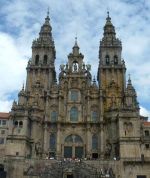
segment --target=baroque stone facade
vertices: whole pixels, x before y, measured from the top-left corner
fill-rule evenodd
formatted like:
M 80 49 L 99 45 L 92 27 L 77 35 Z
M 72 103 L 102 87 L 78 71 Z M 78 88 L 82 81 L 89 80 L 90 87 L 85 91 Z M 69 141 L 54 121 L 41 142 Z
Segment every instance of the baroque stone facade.
M 27 67 L 27 75 L 26 84 L 18 94 L 18 102 L 14 102 L 10 113 L 9 126 L 4 165 L 7 172 L 7 177 L 16 178 L 24 178 L 28 176 L 32 177 L 34 175 L 41 177 L 44 175 L 44 170 L 48 172 L 47 177 L 92 177 L 97 176 L 123 178 L 127 177 L 132 178 L 148 178 L 150 175 L 150 123 L 145 121 L 147 119 L 139 115 L 139 105 L 137 99 L 136 92 L 129 77 L 126 85 L 126 69 L 125 62 L 122 58 L 122 46 L 121 42 L 116 36 L 115 28 L 112 23 L 109 14 L 108 14 L 104 28 L 104 33 L 99 48 L 99 63 L 97 76 L 97 80 L 91 76 L 91 65 L 84 63 L 84 55 L 79 51 L 79 47 L 76 39 L 71 53 L 69 54 L 67 63 L 60 66 L 60 71 L 57 83 L 55 68 L 55 49 L 49 15 L 45 19 L 40 31 L 39 36 L 32 44 L 32 57 L 29 61 Z M 58 170 L 61 170 L 61 176 L 56 174 Z

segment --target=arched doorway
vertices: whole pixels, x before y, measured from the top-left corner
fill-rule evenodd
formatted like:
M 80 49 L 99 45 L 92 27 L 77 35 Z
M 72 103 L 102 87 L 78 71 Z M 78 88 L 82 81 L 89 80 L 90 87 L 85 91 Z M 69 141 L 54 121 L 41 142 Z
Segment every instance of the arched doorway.
M 64 157 L 67 158 L 83 158 L 84 154 L 84 146 L 82 138 L 80 136 L 71 134 L 72 135 L 70 135 L 65 138 L 64 145 Z

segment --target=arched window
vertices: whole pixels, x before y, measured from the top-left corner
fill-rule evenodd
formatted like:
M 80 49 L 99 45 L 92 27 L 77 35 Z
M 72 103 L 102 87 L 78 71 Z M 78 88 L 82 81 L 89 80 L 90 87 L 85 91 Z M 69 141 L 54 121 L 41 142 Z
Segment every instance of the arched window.
M 72 107 L 70 111 L 70 121 L 78 121 L 78 109 L 76 107 Z
M 98 112 L 96 111 L 92 111 L 92 121 L 94 122 L 98 121 Z
M 77 101 L 78 99 L 78 91 L 72 90 L 71 93 L 71 101 Z
M 50 136 L 50 150 L 55 150 L 56 148 L 56 134 L 52 133 Z
M 95 133 L 92 137 L 92 149 L 97 150 L 98 148 L 98 137 Z
M 70 135 L 66 137 L 65 140 L 66 143 L 73 143 L 73 135 Z
M 83 143 L 83 141 L 81 137 L 77 135 L 75 135 L 74 140 L 75 143 Z
M 47 55 L 44 55 L 43 64 L 46 65 L 47 65 L 47 59 L 48 59 Z
M 19 127 L 23 127 L 23 121 L 20 121 L 19 123 Z
M 108 65 L 110 64 L 110 60 L 109 55 L 106 55 L 105 58 L 107 66 Z
M 14 123 L 15 127 L 18 127 L 18 121 L 15 121 Z
M 35 65 L 38 65 L 39 63 L 39 55 L 36 55 L 35 58 Z
M 72 134 L 68 136 L 65 138 L 65 143 L 83 143 L 83 142 L 82 138 L 78 135 L 72 135 Z
M 149 130 L 145 130 L 145 136 L 150 136 Z
M 57 121 L 58 115 L 56 111 L 52 111 L 51 114 L 51 121 L 53 122 Z
M 118 64 L 118 58 L 115 54 L 114 59 L 114 64 Z

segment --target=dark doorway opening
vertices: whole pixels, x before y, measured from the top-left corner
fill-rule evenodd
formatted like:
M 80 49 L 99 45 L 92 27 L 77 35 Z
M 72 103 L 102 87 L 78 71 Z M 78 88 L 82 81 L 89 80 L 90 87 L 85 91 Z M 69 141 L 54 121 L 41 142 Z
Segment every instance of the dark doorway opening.
M 55 152 L 49 152 L 49 158 L 55 158 Z
M 64 149 L 64 157 L 67 158 L 72 158 L 72 147 L 70 146 L 65 146 Z
M 82 158 L 83 156 L 83 147 L 79 146 L 77 147 L 75 147 L 75 157 L 78 158 Z
M 67 175 L 67 178 L 73 178 L 73 174 L 69 175 Z
M 0 178 L 6 178 L 6 171 L 4 171 L 4 167 L 1 163 L 0 166 Z
M 94 159 L 98 159 L 98 153 L 92 153 L 92 158 Z

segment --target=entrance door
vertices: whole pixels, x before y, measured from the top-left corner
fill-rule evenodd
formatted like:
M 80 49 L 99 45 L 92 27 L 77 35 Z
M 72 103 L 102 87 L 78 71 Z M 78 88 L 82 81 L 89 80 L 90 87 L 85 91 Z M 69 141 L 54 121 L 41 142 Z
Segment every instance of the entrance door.
M 65 146 L 64 149 L 64 157 L 67 158 L 72 158 L 72 147 L 70 146 Z
M 73 174 L 69 175 L 67 175 L 67 178 L 73 178 Z
M 83 158 L 84 154 L 84 146 L 82 138 L 78 135 L 70 134 L 72 135 L 67 136 L 64 141 L 64 157 L 67 158 Z
M 77 147 L 75 147 L 75 157 L 78 158 L 82 158 L 83 156 L 83 147 L 79 146 Z

